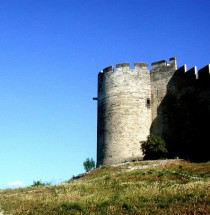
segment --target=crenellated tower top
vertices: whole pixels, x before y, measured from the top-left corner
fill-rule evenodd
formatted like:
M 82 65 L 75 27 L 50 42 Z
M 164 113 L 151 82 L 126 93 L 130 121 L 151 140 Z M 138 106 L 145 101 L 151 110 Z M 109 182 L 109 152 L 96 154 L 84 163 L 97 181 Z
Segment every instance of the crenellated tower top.
M 177 69 L 177 64 L 176 57 L 173 57 L 169 59 L 169 63 L 167 63 L 167 60 L 163 60 L 152 63 L 152 70 L 159 68 L 168 67 L 174 67 L 174 69 Z
M 116 64 L 116 70 L 113 65 L 108 67 L 107 67 L 99 72 L 99 75 L 103 74 L 116 72 L 118 71 L 133 70 L 133 69 L 130 68 L 130 63 L 118 63 L 120 64 Z M 135 62 L 134 65 L 134 70 L 136 69 L 148 69 L 148 65 L 147 63 L 139 62 Z

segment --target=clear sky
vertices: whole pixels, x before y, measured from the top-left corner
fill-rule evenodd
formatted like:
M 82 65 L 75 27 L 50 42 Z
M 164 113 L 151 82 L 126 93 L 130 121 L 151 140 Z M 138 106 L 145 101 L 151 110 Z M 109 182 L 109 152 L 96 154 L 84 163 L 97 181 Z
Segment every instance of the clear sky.
M 32 184 L 34 180 L 39 180 L 56 183 L 70 179 L 74 175 L 84 172 L 83 161 L 88 157 L 96 159 L 96 120 L 97 102 L 91 99 L 97 96 L 97 75 L 99 71 L 108 66 L 130 61 L 132 68 L 134 62 L 145 62 L 150 63 L 176 56 L 179 67 L 186 63 L 189 69 L 196 65 L 201 68 L 210 63 L 210 21 L 209 17 L 210 5 L 209 0 L 74 0 L 0 0 L 0 122 L 0 189 L 17 185 L 27 186 Z

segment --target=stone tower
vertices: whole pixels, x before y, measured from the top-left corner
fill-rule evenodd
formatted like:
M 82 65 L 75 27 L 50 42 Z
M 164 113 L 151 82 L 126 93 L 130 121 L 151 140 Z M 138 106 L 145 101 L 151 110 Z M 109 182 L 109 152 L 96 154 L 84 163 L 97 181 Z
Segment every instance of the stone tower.
M 134 63 L 134 69 L 130 69 L 129 64 L 130 63 L 116 64 L 116 70 L 115 72 L 113 66 L 107 67 L 98 74 L 98 112 L 97 135 L 97 166 L 109 164 L 114 164 L 124 162 L 126 161 L 139 160 L 143 158 L 142 152 L 140 149 L 140 141 L 145 140 L 149 134 L 151 123 L 151 90 L 150 73 L 148 69 L 148 65 L 145 63 Z
M 149 71 L 147 63 L 134 63 L 134 69 L 130 69 L 129 63 L 116 64 L 116 72 L 113 66 L 108 67 L 98 73 L 98 98 L 97 96 L 98 104 L 97 137 L 97 166 L 115 164 L 123 162 L 143 159 L 140 142 L 146 140 L 148 135 L 150 134 L 152 122 L 157 116 L 157 107 L 162 101 L 167 92 L 167 84 L 177 68 L 176 62 L 176 58 L 170 58 L 170 62 L 168 63 L 164 60 L 153 63 L 151 71 Z M 160 125 L 164 119 L 164 110 L 161 116 L 159 113 L 159 121 L 153 126 L 153 130 L 157 129 L 157 133 L 161 133 L 163 129 Z

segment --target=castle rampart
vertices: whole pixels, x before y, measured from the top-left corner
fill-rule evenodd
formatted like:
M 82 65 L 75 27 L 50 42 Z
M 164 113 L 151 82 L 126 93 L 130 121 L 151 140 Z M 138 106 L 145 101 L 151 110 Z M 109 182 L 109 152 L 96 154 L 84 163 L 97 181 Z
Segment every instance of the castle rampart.
M 155 80 L 155 84 L 159 83 L 157 90 L 163 92 L 164 90 L 163 96 L 158 96 L 160 100 L 156 106 L 153 106 L 152 112 L 157 114 L 153 116 L 153 123 L 152 121 L 150 132 L 162 137 L 168 144 L 169 157 L 176 157 L 176 156 L 197 161 L 205 161 L 209 160 L 208 149 L 208 145 L 205 139 L 208 139 L 210 115 L 210 92 L 209 65 L 199 70 L 195 66 L 188 70 L 186 65 L 183 66 L 174 71 L 171 75 L 167 75 L 165 78 L 166 89 L 163 81 L 162 89 L 158 79 L 151 79 L 151 86 L 155 86 L 152 80 Z M 153 103 L 157 98 L 152 98 Z M 164 80 L 164 76 L 160 78 Z M 154 92 L 153 97 L 155 94 L 155 90 Z
M 169 61 L 163 60 L 152 63 L 152 68 L 149 72 L 147 63 L 138 62 L 134 63 L 134 69 L 131 69 L 129 63 L 121 63 L 116 65 L 116 70 L 113 65 L 103 69 L 98 75 L 98 97 L 93 99 L 98 101 L 97 144 L 97 166 L 111 164 L 115 164 L 128 161 L 143 159 L 140 142 L 145 140 L 150 133 L 153 133 L 164 138 L 168 144 L 169 156 L 183 156 L 190 154 L 186 149 L 191 149 L 193 157 L 195 141 L 204 140 L 205 134 L 207 137 L 210 111 L 210 65 L 208 65 L 198 71 L 196 66 L 188 70 L 186 64 L 177 69 L 176 57 L 171 57 Z M 184 144 L 187 148 L 180 150 Z M 191 148 L 187 145 L 191 141 Z

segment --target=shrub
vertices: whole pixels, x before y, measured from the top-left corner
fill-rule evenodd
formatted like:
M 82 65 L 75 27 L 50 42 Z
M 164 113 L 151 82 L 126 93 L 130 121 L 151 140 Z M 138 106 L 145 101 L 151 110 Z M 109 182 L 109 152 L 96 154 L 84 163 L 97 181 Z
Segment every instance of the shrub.
M 147 138 L 147 140 L 146 141 L 142 141 L 141 144 L 142 144 L 141 147 L 142 150 L 144 155 L 145 155 L 144 159 L 149 159 L 153 160 L 163 158 L 165 158 L 167 154 L 166 144 L 164 140 L 160 137 L 153 134 L 150 134 Z
M 30 186 L 33 187 L 44 186 L 51 185 L 51 183 L 49 182 L 43 182 L 40 180 L 36 181 L 33 181 L 33 185 Z
M 83 163 L 84 168 L 86 172 L 87 172 L 95 168 L 95 162 L 92 157 L 90 160 L 88 157 Z

